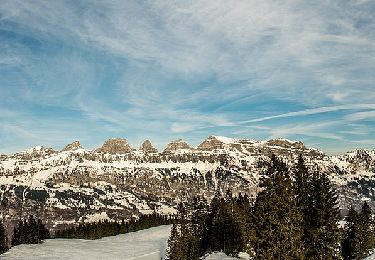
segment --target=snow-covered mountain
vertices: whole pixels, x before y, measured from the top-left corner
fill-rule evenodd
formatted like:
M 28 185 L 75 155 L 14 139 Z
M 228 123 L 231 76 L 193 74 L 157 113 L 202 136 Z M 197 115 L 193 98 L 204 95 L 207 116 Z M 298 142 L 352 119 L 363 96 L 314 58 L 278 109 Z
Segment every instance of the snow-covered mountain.
M 199 145 L 192 148 L 184 140 L 176 140 L 167 145 L 164 151 L 158 152 L 147 139 L 138 150 L 131 147 L 125 139 L 111 139 L 106 141 L 101 148 L 94 150 L 85 150 L 77 140 L 60 151 L 40 146 L 11 155 L 0 155 L 0 199 L 3 218 L 8 227 L 12 226 L 15 220 L 22 216 L 33 214 L 47 222 L 50 228 L 59 228 L 80 221 L 94 221 L 100 219 L 122 220 L 143 213 L 149 213 L 155 211 L 166 214 L 173 214 L 178 202 L 187 200 L 195 195 L 211 197 L 218 191 L 229 189 L 234 193 L 244 192 L 254 197 L 259 190 L 258 184 L 266 168 L 270 155 L 275 154 L 292 166 L 299 154 L 303 154 L 308 165 L 329 173 L 340 192 L 341 207 L 345 209 L 350 204 L 365 200 L 373 202 L 375 198 L 375 151 L 357 150 L 338 156 L 328 156 L 319 150 L 307 147 L 301 142 L 296 142 L 285 139 L 274 139 L 266 141 L 210 136 Z

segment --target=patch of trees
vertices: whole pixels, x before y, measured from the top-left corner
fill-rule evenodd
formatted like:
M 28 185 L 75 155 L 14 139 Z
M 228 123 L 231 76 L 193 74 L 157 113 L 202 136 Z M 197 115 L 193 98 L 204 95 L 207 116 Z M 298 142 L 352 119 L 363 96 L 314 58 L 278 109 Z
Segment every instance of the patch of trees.
M 372 217 L 371 207 L 365 202 L 362 206 L 361 211 L 357 212 L 352 206 L 346 218 L 345 231 L 344 239 L 343 244 L 343 251 L 344 259 L 361 259 L 369 255 L 373 249 L 375 245 L 374 228 L 374 221 Z
M 31 214 L 28 219 L 29 220 L 20 220 L 17 227 L 14 228 L 13 237 L 11 243 L 12 246 L 14 246 L 22 244 L 37 244 L 43 242 L 41 241 L 50 237 L 49 231 L 44 225 L 40 219 L 36 220 L 34 218 Z
M 81 223 L 77 226 L 63 230 L 57 231 L 55 237 L 58 238 L 65 238 L 88 239 L 98 239 L 104 237 L 111 236 L 133 232 L 145 229 L 162 225 L 166 225 L 171 224 L 175 222 L 174 218 L 170 216 L 166 216 L 154 213 L 147 215 L 142 215 L 137 219 L 132 219 L 128 221 L 115 222 L 111 222 L 107 220 L 90 223 Z
M 4 253 L 5 252 L 9 249 L 7 243 L 7 236 L 3 225 L 1 221 L 0 224 L 0 254 Z
M 246 252 L 254 259 L 359 259 L 368 255 L 374 246 L 374 229 L 371 210 L 365 203 L 360 214 L 351 209 L 344 231 L 338 224 L 340 220 L 337 195 L 327 175 L 316 170 L 311 172 L 305 165 L 303 158 L 300 156 L 295 166 L 290 170 L 284 162 L 273 156 L 266 173 L 260 184 L 262 190 L 258 194 L 256 200 L 251 200 L 245 195 L 233 196 L 229 191 L 223 196 L 217 193 L 210 203 L 201 198 L 194 198 L 190 204 L 180 204 L 178 208 L 178 215 L 180 222 L 173 225 L 168 243 L 168 253 L 170 260 L 179 259 L 198 259 L 207 253 L 215 251 L 222 251 L 231 256 L 237 256 L 239 252 Z
M 41 243 L 45 239 L 50 237 L 49 231 L 45 227 L 41 220 L 39 219 L 36 220 L 31 214 L 27 220 L 20 220 L 17 225 L 14 229 L 13 236 L 11 242 L 11 246 L 14 246 L 22 244 L 34 244 Z M 7 238 L 8 238 L 7 234 L 2 222 L 0 222 L 0 254 L 1 254 L 9 250 L 8 242 Z

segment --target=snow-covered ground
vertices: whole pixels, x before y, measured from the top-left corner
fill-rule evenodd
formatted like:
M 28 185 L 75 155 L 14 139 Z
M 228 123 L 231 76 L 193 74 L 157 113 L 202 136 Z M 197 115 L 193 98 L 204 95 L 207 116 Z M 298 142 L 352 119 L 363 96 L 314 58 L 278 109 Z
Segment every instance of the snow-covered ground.
M 47 259 L 65 259 L 70 260 L 79 259 L 81 260 L 88 259 L 92 260 L 97 259 L 101 259 L 152 260 L 157 260 L 164 259 L 164 255 L 171 226 L 161 226 L 136 232 L 94 240 L 72 239 L 50 239 L 41 244 L 31 245 L 22 245 L 11 248 L 7 253 L 0 255 L 0 259 L 22 259 L 26 260 Z
M 246 260 L 250 259 L 248 255 L 249 254 L 244 253 L 240 253 L 239 256 L 239 258 L 236 258 L 228 256 L 224 253 L 220 252 L 216 252 L 208 255 L 203 258 L 205 260 Z
M 364 259 L 365 260 L 375 260 L 375 253 L 373 253 L 373 254 Z

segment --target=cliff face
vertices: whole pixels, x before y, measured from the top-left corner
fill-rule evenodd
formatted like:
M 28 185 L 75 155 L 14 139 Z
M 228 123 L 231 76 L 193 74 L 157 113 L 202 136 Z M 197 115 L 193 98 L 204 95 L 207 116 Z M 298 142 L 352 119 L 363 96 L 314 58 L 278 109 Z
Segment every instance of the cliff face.
M 167 145 L 167 146 L 164 151 L 165 152 L 173 152 L 179 150 L 186 149 L 190 149 L 190 147 L 184 140 L 180 139 L 173 141 Z
M 210 136 L 200 144 L 197 148 L 199 150 L 208 151 L 212 151 L 216 149 L 224 149 L 225 147 L 225 146 L 224 142 L 220 141 L 215 137 L 214 136 Z
M 113 138 L 115 139 L 110 139 L 104 142 L 103 146 L 96 151 L 103 153 L 116 154 L 120 154 L 129 153 L 133 151 L 133 150 L 128 143 L 126 139 L 120 138 Z
M 79 149 L 83 148 L 82 147 L 79 141 L 74 141 L 74 142 L 65 146 L 62 150 L 63 151 L 73 151 Z
M 146 154 L 151 153 L 156 153 L 158 152 L 156 148 L 154 148 L 152 144 L 149 140 L 145 140 L 140 147 L 139 150 Z

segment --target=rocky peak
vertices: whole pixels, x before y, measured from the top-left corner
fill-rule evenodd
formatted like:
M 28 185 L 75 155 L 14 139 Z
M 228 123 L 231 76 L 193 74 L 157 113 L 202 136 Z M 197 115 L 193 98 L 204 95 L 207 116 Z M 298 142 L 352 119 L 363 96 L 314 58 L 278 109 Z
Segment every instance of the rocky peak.
M 217 149 L 223 149 L 224 147 L 224 142 L 220 140 L 216 137 L 214 136 L 210 136 L 200 144 L 198 145 L 197 149 L 200 150 L 207 151 L 211 151 Z
M 34 147 L 33 147 L 24 151 L 14 154 L 12 157 L 26 160 L 34 158 L 39 158 L 48 156 L 58 153 L 53 149 L 48 147 L 40 146 L 36 146 Z
M 306 148 L 303 142 L 299 141 L 292 141 L 285 139 L 279 138 L 277 139 L 272 139 L 267 141 L 266 144 L 266 145 L 271 146 L 277 146 L 285 148 L 293 148 L 305 150 Z
M 82 147 L 79 141 L 76 141 L 72 142 L 72 143 L 65 146 L 63 150 L 62 148 L 62 151 L 72 151 L 82 148 Z
M 120 154 L 132 152 L 133 149 L 131 148 L 126 139 L 120 138 L 115 138 L 105 141 L 101 148 L 97 149 L 98 152 L 114 154 L 118 153 Z
M 158 152 L 156 148 L 154 148 L 152 144 L 149 140 L 145 140 L 140 147 L 139 150 L 145 153 L 156 153 Z
M 167 145 L 167 146 L 164 151 L 165 152 L 171 152 L 182 149 L 190 149 L 190 147 L 184 140 L 180 139 L 173 141 Z

